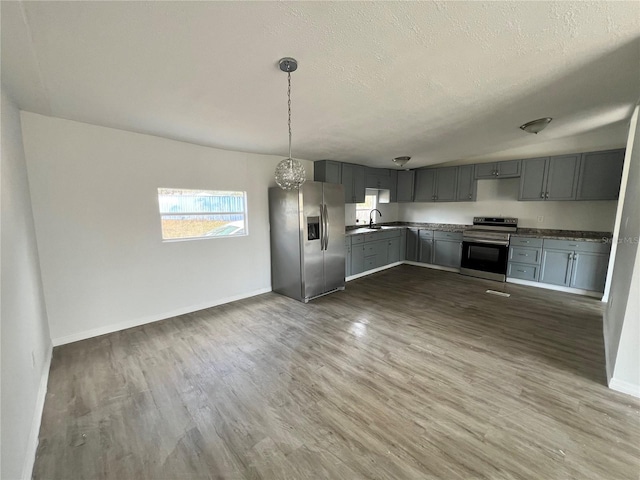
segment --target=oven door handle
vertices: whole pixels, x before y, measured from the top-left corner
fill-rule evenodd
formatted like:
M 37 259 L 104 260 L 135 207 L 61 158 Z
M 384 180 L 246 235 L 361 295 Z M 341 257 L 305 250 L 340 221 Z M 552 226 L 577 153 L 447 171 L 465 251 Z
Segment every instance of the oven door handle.
M 477 243 L 493 245 L 500 246 L 509 246 L 509 241 L 494 240 L 472 239 L 467 238 L 463 238 L 463 243 Z

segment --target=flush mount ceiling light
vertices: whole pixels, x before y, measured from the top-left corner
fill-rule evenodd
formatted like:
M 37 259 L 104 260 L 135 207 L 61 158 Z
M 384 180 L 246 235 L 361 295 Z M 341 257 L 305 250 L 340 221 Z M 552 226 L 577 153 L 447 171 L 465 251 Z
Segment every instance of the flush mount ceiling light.
M 543 130 L 553 119 L 550 117 L 542 118 L 528 122 L 518 127 L 528 133 L 536 134 Z
M 397 157 L 392 160 L 396 165 L 400 167 L 404 167 L 404 165 L 412 158 L 409 156 L 399 156 L 401 157 Z
M 288 122 L 289 144 L 289 157 L 280 161 L 275 170 L 275 182 L 284 190 L 293 190 L 299 188 L 304 182 L 306 178 L 306 173 L 304 168 L 300 161 L 293 159 L 291 153 L 291 141 L 292 137 L 291 122 L 291 73 L 297 69 L 297 60 L 286 56 L 279 61 L 279 69 L 287 73 L 288 83 L 288 88 L 287 92 L 288 98 Z

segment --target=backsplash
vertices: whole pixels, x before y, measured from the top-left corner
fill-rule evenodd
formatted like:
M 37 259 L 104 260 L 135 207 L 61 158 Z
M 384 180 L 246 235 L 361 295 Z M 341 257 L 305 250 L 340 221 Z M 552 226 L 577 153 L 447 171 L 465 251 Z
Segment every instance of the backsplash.
M 398 204 L 397 216 L 399 221 L 414 222 L 447 223 L 471 224 L 474 216 L 498 216 L 519 218 L 519 227 L 545 229 L 583 230 L 612 232 L 614 225 L 617 201 L 544 201 L 536 202 L 528 201 L 522 202 L 518 201 L 519 179 L 502 179 L 498 180 L 478 180 L 477 202 L 425 203 L 404 203 Z

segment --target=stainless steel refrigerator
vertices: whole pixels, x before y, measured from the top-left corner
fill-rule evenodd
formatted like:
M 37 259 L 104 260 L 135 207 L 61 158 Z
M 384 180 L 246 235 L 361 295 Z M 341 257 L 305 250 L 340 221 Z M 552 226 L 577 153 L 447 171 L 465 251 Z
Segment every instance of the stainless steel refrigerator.
M 343 185 L 318 182 L 305 182 L 298 190 L 286 191 L 276 187 L 269 189 L 269 205 L 271 252 L 271 274 L 273 291 L 306 303 L 313 298 L 338 290 L 345 290 L 345 208 Z

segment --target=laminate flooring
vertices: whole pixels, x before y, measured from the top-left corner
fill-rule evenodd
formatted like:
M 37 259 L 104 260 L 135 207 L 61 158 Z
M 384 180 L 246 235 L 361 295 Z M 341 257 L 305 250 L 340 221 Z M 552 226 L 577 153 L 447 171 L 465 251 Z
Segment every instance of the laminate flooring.
M 606 387 L 600 301 L 591 298 L 461 276 L 457 274 L 404 265 L 350 282 L 346 290 L 304 304 L 272 293 L 55 348 L 33 477 L 40 479 L 638 479 L 640 472 L 640 402 Z M 488 288 L 511 292 L 509 299 L 484 293 Z

